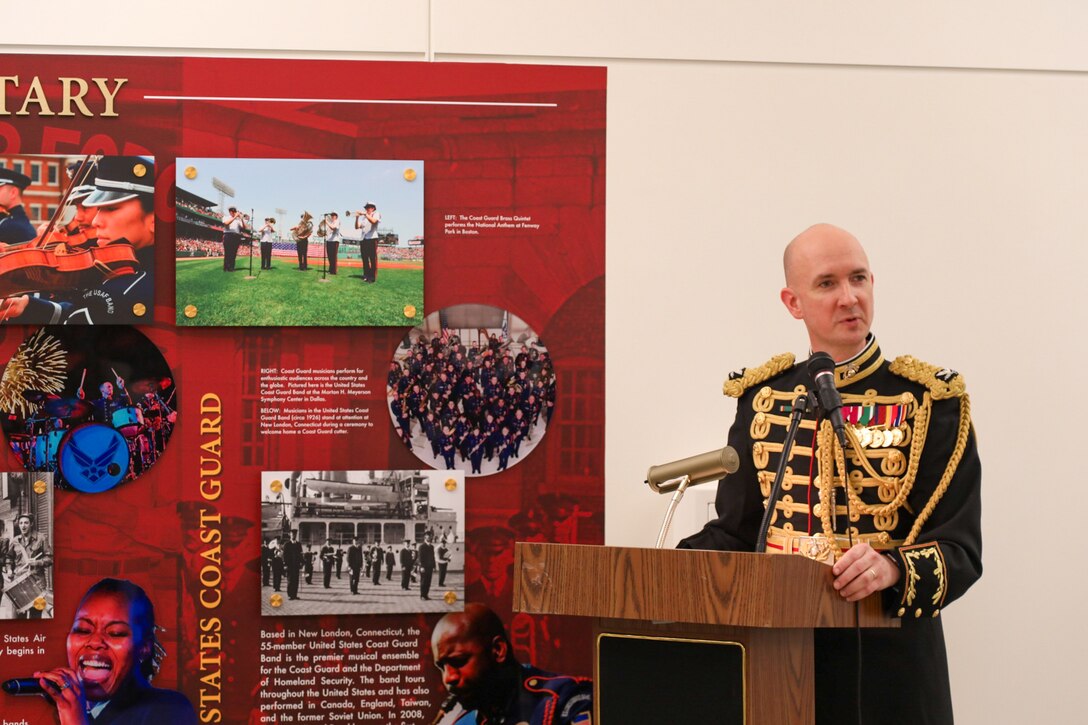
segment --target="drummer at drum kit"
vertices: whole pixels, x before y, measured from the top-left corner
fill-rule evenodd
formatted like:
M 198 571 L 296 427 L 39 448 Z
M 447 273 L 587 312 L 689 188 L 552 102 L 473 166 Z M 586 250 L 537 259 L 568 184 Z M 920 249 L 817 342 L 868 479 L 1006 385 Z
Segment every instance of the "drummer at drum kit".
M 17 453 L 28 470 L 57 471 L 63 447 L 80 433 L 87 442 L 93 438 L 85 429 L 97 425 L 99 430 L 112 429 L 111 435 L 125 442 L 129 455 L 130 467 L 120 475 L 125 479 L 139 475 L 157 460 L 163 451 L 178 414 L 169 406 L 174 394 L 165 399 L 158 392 L 172 386 L 170 378 L 156 378 L 133 383 L 138 400 L 134 401 L 121 376 L 113 369 L 114 382 L 104 381 L 99 386 L 100 398 L 87 403 L 84 387 L 87 371 L 83 371 L 76 397 L 65 398 L 32 390 L 23 393 L 28 402 L 41 403 L 39 413 L 26 418 L 26 435 L 18 437 Z

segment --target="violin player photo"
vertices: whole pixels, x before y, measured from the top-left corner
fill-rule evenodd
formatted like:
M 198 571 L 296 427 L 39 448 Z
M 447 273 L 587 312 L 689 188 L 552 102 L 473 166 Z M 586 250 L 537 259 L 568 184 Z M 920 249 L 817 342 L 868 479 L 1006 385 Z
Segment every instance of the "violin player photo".
M 154 204 L 154 159 L 140 156 L 91 156 L 69 168 L 71 177 L 52 220 L 42 225 L 39 237 L 17 248 L 0 246 L 0 322 L 19 324 L 132 324 L 152 318 L 155 221 Z M 70 215 L 72 220 L 62 223 Z

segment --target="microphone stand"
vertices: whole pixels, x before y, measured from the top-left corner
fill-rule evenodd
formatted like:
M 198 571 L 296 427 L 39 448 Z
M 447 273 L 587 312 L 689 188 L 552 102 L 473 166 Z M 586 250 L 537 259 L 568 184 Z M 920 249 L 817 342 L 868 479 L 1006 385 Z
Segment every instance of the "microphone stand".
M 244 278 L 248 280 L 256 279 L 252 272 L 253 250 L 254 245 L 253 242 L 252 233 L 249 245 L 249 270 L 248 275 Z M 252 232 L 252 226 L 254 218 L 254 209 L 251 208 L 250 222 L 251 226 L 251 234 Z M 243 222 L 243 233 L 245 230 L 245 225 Z
M 764 553 L 766 549 L 766 540 L 770 524 L 775 508 L 775 504 L 780 494 L 785 473 L 786 464 L 793 447 L 794 440 L 802 418 L 809 410 L 811 402 L 808 392 L 797 397 L 793 402 L 790 422 L 784 442 L 772 487 L 767 500 L 766 509 L 759 530 L 755 549 L 756 553 Z
M 323 251 L 323 263 L 322 276 L 319 282 L 329 282 L 327 277 L 328 247 L 328 228 L 326 223 L 325 230 L 326 228 L 326 235 L 322 237 L 323 241 L 322 243 Z
M 662 549 L 675 511 L 683 497 L 690 483 L 690 476 L 686 474 L 678 479 L 680 483 L 671 499 L 664 519 L 659 534 L 655 548 Z M 663 485 L 673 482 L 667 480 Z

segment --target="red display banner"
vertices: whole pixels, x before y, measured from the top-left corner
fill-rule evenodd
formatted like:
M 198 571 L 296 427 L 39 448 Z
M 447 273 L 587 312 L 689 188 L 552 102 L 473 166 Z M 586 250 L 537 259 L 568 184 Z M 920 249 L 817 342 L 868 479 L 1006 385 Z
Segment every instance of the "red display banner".
M 54 426 L 58 461 L 38 468 L 57 477 L 51 518 L 50 618 L 1 621 L 0 680 L 71 666 L 73 684 L 52 694 L 80 691 L 99 709 L 181 707 L 167 695 L 147 695 L 128 668 L 149 664 L 144 613 L 131 594 L 102 594 L 102 579 L 128 580 L 148 594 L 164 653 L 153 687 L 183 693 L 200 722 L 452 722 L 475 711 L 505 714 L 531 722 L 584 722 L 592 664 L 588 624 L 511 612 L 514 541 L 603 544 L 606 73 L 591 67 L 251 59 L 0 55 L 0 164 L 20 155 L 153 157 L 154 302 L 137 327 L 161 352 L 170 374 L 129 357 L 125 335 L 86 325 L 52 375 L 57 390 L 47 393 L 6 374 L 7 395 L 27 401 L 8 427 L 8 470 L 21 470 Z M 97 437 L 130 452 L 106 490 L 90 493 L 63 482 L 89 476 L 92 489 L 102 480 L 77 454 Z M 107 647 L 110 633 L 83 632 L 118 597 L 134 648 L 99 662 L 83 647 Z M 39 372 L 40 358 L 17 354 L 35 327 L 7 323 L 0 328 L 0 356 L 12 370 Z M 42 698 L 0 694 L 5 722 L 49 722 L 56 708 Z M 482 643 L 486 674 L 458 674 L 453 650 Z M 421 232 L 396 205 L 394 188 L 422 191 Z M 322 179 L 324 163 L 365 161 L 359 176 Z M 281 160 L 263 175 L 245 175 L 229 164 L 258 159 Z M 11 489 L 0 502 L 0 519 L 11 519 L 26 502 Z M 321 326 L 332 312 L 369 305 L 378 311 Z M 401 159 L 387 182 L 362 177 Z M 249 217 L 233 239 L 230 205 Z M 303 211 L 313 215 L 311 238 L 298 238 Z M 214 162 L 219 186 L 199 186 L 203 173 Z M 64 290 L 41 293 L 63 308 Z M 100 164 L 99 185 L 116 177 Z M 382 217 L 370 223 L 368 201 Z

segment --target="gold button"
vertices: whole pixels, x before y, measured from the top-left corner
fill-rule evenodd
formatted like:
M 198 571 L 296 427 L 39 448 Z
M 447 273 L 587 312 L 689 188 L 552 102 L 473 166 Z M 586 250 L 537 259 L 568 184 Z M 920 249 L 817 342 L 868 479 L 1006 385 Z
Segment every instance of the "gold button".
M 403 313 L 405 317 L 411 319 L 416 317 L 417 311 L 416 307 L 410 304 L 404 306 Z
M 184 174 L 187 179 L 191 180 L 195 179 L 197 175 L 197 168 L 193 166 L 189 166 L 184 169 Z
M 905 608 L 902 608 L 902 607 L 898 610 L 897 615 L 901 617 L 905 615 Z
M 143 317 L 146 313 L 146 306 L 142 303 L 134 303 L 132 310 L 134 315 L 138 317 Z
M 147 167 L 142 163 L 138 163 L 133 166 L 133 173 L 137 178 L 141 178 L 146 175 L 147 171 Z
M 934 618 L 938 617 L 940 612 L 939 608 L 933 611 L 932 617 Z
M 45 481 L 40 479 L 35 481 L 33 485 L 33 489 L 35 493 L 40 495 L 45 493 L 47 489 L 47 485 Z
M 185 307 L 183 312 L 186 317 L 191 319 L 196 317 L 198 312 L 197 307 L 191 304 Z
M 45 598 L 40 596 L 34 600 L 33 605 L 34 608 L 39 611 L 43 611 L 47 606 L 47 602 Z
M 445 486 L 446 490 L 451 492 L 456 490 L 457 486 L 457 482 L 455 478 L 450 478 L 445 481 Z
M 456 602 L 458 598 L 456 593 L 452 591 L 447 591 L 443 597 L 444 600 L 447 605 L 452 605 Z
M 274 608 L 278 608 L 282 606 L 283 602 L 282 594 L 277 593 L 273 593 L 270 598 L 270 605 Z
M 922 615 L 922 610 L 923 609 L 919 608 L 915 610 L 915 617 L 919 619 Z
M 274 493 L 279 493 L 282 491 L 283 485 L 280 480 L 273 480 L 270 484 L 270 490 Z
M 403 173 L 403 176 L 406 181 L 411 182 L 415 180 L 417 176 L 417 174 L 415 170 L 411 168 L 407 168 Z

